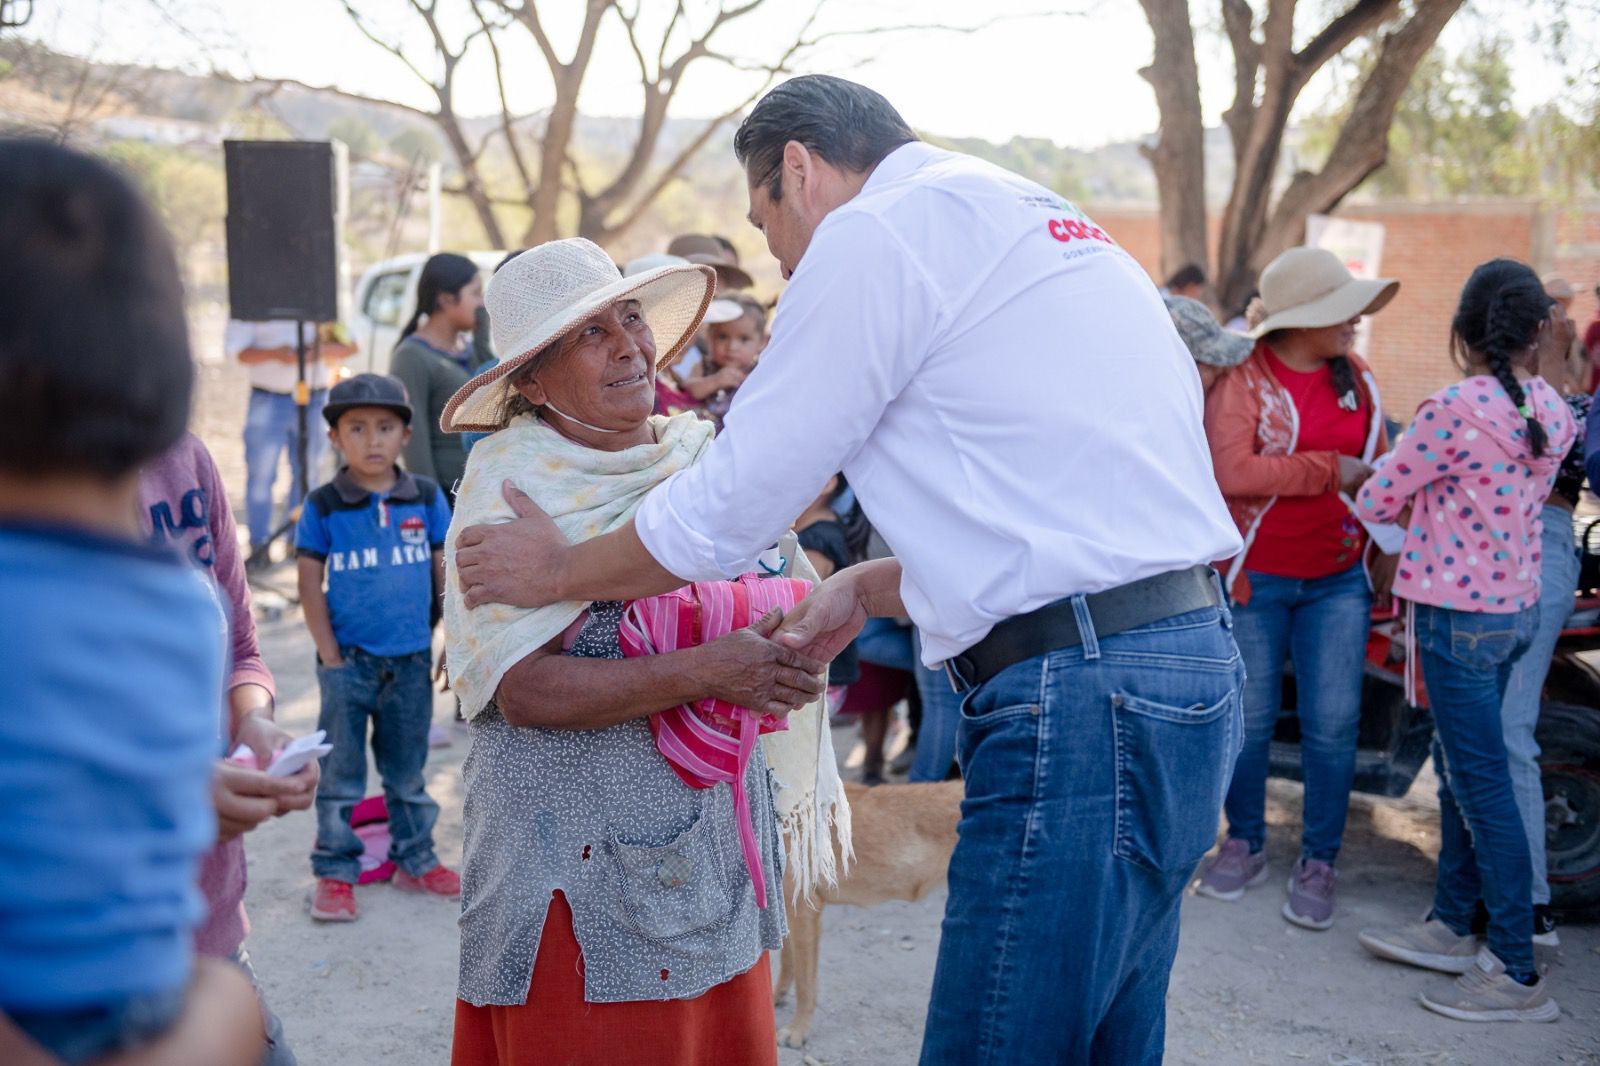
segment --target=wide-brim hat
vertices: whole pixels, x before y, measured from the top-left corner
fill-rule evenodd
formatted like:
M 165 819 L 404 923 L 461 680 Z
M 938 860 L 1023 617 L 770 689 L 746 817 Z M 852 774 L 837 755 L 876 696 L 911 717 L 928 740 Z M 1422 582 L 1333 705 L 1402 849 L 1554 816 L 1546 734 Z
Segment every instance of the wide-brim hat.
M 444 407 L 439 424 L 444 432 L 492 432 L 502 428 L 500 418 L 512 391 L 511 381 L 530 360 L 577 325 L 620 299 L 638 300 L 646 324 L 652 329 L 657 345 L 657 369 L 671 364 L 692 340 L 716 289 L 715 274 L 710 267 L 695 264 L 662 266 L 624 278 L 612 260 L 594 243 L 580 237 L 548 242 L 521 253 L 494 274 L 484 292 L 493 344 L 502 361 L 465 383 Z
M 701 234 L 687 234 L 674 239 L 667 247 L 667 254 L 682 257 L 690 262 L 712 266 L 724 280 L 729 289 L 746 289 L 753 286 L 753 277 L 740 266 L 737 257 L 730 254 L 716 238 Z
M 1259 281 L 1260 297 L 1267 316 L 1246 335 L 1254 340 L 1278 330 L 1298 328 L 1327 328 L 1381 310 L 1398 292 L 1400 283 L 1393 279 L 1356 279 L 1333 252 L 1321 248 L 1299 247 L 1284 251 L 1262 271 Z

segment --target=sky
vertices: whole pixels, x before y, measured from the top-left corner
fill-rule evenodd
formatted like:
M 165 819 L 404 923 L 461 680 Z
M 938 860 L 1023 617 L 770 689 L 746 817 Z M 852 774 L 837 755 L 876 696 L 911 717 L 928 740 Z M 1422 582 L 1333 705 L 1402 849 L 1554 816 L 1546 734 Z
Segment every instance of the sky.
M 977 136 L 1000 142 L 1020 134 L 1081 148 L 1140 138 L 1156 128 L 1157 115 L 1150 87 L 1137 73 L 1150 59 L 1151 37 L 1137 0 L 1060 0 L 824 0 L 809 33 L 829 38 L 806 54 L 797 72 L 834 72 L 883 91 L 913 127 L 944 136 Z M 360 34 L 339 0 L 39 0 L 28 32 L 60 50 L 99 59 L 301 80 L 430 107 L 432 97 L 404 65 Z M 631 115 L 642 107 L 636 62 L 614 17 L 607 18 L 583 90 L 580 109 L 590 115 Z M 817 0 L 768 0 L 758 9 L 721 29 L 714 40 L 721 51 L 744 60 L 769 60 L 795 39 Z M 761 83 L 761 76 L 702 59 L 690 67 L 672 108 L 677 116 L 710 116 L 734 107 Z M 553 89 L 543 60 L 519 29 L 503 37 L 515 43 L 503 56 L 512 107 L 522 113 L 549 104 Z M 407 0 L 349 0 L 384 40 L 401 42 L 425 73 L 431 73 L 429 39 Z M 1208 122 L 1216 123 L 1231 91 L 1231 69 L 1223 39 L 1203 26 L 1198 34 L 1203 97 Z M 490 59 L 481 47 L 462 63 L 456 107 L 463 114 L 496 113 L 498 104 Z M 1530 107 L 1559 91 L 1559 73 L 1532 44 L 1517 44 L 1518 102 Z M 581 17 L 581 0 L 541 4 L 558 53 L 570 56 Z M 1457 43 L 1486 26 L 1500 0 L 1479 0 L 1477 14 L 1459 17 L 1448 33 Z M 638 0 L 642 34 L 655 39 L 673 5 L 668 0 Z M 691 26 L 702 29 L 716 10 L 715 0 L 687 0 Z M 465 0 L 438 0 L 442 9 L 466 12 Z M 1328 90 L 1313 82 L 1308 98 Z M 470 24 L 458 21 L 446 29 L 461 32 Z

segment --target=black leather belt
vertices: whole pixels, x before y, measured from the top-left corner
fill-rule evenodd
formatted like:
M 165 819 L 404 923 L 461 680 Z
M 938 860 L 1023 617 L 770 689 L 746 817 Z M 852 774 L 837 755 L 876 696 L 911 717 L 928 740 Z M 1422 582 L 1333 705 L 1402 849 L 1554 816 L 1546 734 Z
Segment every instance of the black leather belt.
M 1061 649 L 1081 645 L 1084 641 L 1070 597 L 998 623 L 983 640 L 944 662 L 946 672 L 957 693 L 977 687 L 1010 666 Z M 1221 594 L 1212 567 L 1203 565 L 1146 578 L 1084 597 L 1097 640 L 1183 613 L 1221 605 Z

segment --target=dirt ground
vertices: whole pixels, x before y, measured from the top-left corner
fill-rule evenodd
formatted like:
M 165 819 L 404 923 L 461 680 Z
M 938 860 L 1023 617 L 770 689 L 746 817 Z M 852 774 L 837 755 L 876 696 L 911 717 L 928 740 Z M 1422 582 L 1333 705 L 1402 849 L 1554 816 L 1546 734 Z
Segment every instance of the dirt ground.
M 1184 903 L 1182 940 L 1169 998 L 1167 1061 L 1177 1064 L 1498 1064 L 1600 1063 L 1600 926 L 1564 925 L 1561 948 L 1550 958 L 1552 991 L 1564 1010 L 1558 1024 L 1470 1026 L 1431 1015 L 1416 1004 L 1417 993 L 1436 976 L 1370 959 L 1354 939 L 1360 928 L 1408 922 L 1426 910 L 1431 892 L 1438 812 L 1427 772 L 1404 800 L 1354 799 L 1342 858 L 1338 924 L 1325 934 L 1300 930 L 1281 919 L 1282 883 L 1295 856 L 1300 786 L 1274 781 L 1269 794 L 1273 880 L 1233 905 L 1191 896 Z M 453 905 L 374 886 L 359 890 L 362 918 L 352 925 L 318 926 L 307 917 L 313 818 L 301 813 L 266 825 L 249 838 L 251 951 L 266 994 L 305 1066 L 435 1065 L 448 1062 L 458 944 Z M 782 1066 L 915 1063 L 945 900 L 940 893 L 920 903 L 828 909 L 822 950 L 820 1006 L 807 1049 L 780 1053 Z M 295 734 L 315 728 L 318 701 L 309 642 L 296 612 L 269 593 L 257 595 L 263 652 L 279 683 L 279 719 Z M 217 457 L 239 514 L 244 471 L 238 435 L 246 389 L 237 371 L 208 362 L 204 368 L 197 426 Z M 461 764 L 469 740 L 458 732 L 451 747 L 435 750 L 429 765 L 429 790 L 444 809 L 436 832 L 440 856 L 454 866 L 461 851 Z M 435 721 L 448 723 L 453 703 L 442 695 L 435 704 Z M 855 739 L 839 730 L 835 744 L 848 761 Z M 291 585 L 286 566 L 273 579 Z M 790 1015 L 786 1004 L 778 1008 L 779 1025 Z

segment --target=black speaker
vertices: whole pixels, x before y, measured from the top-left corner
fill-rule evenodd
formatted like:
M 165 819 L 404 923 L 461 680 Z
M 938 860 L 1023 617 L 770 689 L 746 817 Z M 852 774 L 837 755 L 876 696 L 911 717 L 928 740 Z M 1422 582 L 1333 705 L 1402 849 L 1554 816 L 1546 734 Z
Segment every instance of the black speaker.
M 290 320 L 326 322 L 339 320 L 339 288 L 343 272 L 342 232 L 346 161 L 344 145 L 336 142 L 276 141 L 225 141 L 224 145 L 227 194 L 226 233 L 231 317 L 245 321 Z

